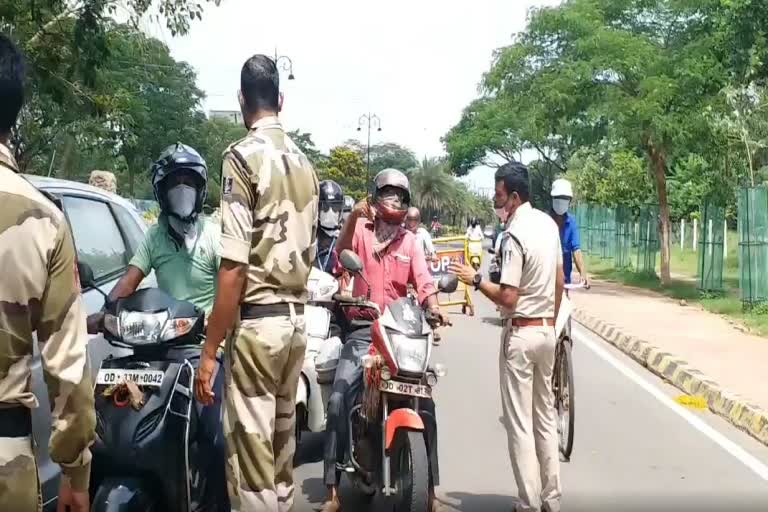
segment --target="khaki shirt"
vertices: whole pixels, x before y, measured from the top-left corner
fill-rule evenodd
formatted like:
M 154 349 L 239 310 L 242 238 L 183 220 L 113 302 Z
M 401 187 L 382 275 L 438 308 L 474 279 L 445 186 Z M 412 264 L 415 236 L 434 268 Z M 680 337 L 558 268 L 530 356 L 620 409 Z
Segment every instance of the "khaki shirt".
M 522 317 L 527 318 L 555 318 L 555 292 L 558 267 L 562 266 L 562 255 L 558 229 L 553 219 L 545 213 L 532 207 L 527 201 L 519 207 L 509 221 L 502 240 L 502 264 L 500 284 L 518 288 L 519 297 L 515 311 L 502 309 L 502 318 Z
M 315 171 L 307 158 L 285 133 L 277 117 L 268 117 L 255 123 L 246 137 L 228 148 L 224 153 L 222 167 L 221 222 L 221 258 L 248 265 L 248 276 L 242 302 L 262 305 L 285 302 L 304 303 L 307 298 L 307 280 L 316 256 L 315 229 L 318 216 L 319 183 Z
M 76 264 L 76 255 L 71 233 L 63 213 L 39 191 L 21 176 L 9 149 L 0 143 L 0 260 L 3 270 L 0 280 L 0 408 L 17 405 L 35 408 L 39 404 L 30 387 L 34 337 L 36 331 L 53 418 L 50 442 L 50 457 L 72 481 L 72 485 L 79 490 L 88 490 L 91 454 L 89 448 L 94 438 L 95 419 L 93 389 L 87 366 L 87 336 L 84 310 L 82 306 Z

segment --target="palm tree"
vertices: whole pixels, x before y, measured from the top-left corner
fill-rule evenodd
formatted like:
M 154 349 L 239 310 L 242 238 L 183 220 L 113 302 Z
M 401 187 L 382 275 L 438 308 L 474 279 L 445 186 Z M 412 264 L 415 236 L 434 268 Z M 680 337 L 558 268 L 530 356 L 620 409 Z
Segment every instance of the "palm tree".
M 454 177 L 448 172 L 446 162 L 440 158 L 429 158 L 425 157 L 419 166 L 409 172 L 409 176 L 413 198 L 413 203 L 429 216 L 436 214 L 445 214 L 450 213 L 459 198 L 459 194 Z

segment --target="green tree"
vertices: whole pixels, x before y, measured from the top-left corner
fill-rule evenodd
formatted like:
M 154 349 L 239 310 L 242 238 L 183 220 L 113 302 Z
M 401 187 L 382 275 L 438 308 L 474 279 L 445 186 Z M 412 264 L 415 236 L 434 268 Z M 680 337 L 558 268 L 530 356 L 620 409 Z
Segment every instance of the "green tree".
M 573 155 L 569 161 L 567 177 L 575 184 L 576 200 L 612 207 L 624 206 L 636 210 L 653 200 L 653 186 L 644 160 L 627 150 L 599 150 L 595 148 L 584 148 Z
M 370 152 L 370 171 L 372 176 L 382 170 L 389 168 L 394 168 L 403 171 L 407 171 L 417 166 L 418 163 L 413 152 L 405 147 L 395 143 L 389 142 L 371 145 Z M 367 163 L 368 153 L 365 145 L 356 140 L 348 140 L 343 144 L 359 153 L 363 161 Z
M 357 201 L 361 200 L 366 197 L 368 191 L 367 186 L 368 182 L 366 168 L 362 159 L 358 152 L 345 146 L 340 146 L 332 149 L 328 159 L 320 164 L 318 171 L 321 180 L 332 180 L 337 182 L 342 188 L 345 195 L 351 196 Z
M 409 177 L 413 204 L 424 211 L 425 217 L 440 213 L 445 213 L 449 211 L 455 206 L 457 199 L 455 180 L 447 170 L 446 162 L 442 159 L 425 157 L 418 167 L 409 172 Z
M 311 134 L 307 132 L 302 132 L 299 130 L 293 130 L 288 132 L 288 134 L 295 143 L 316 167 L 326 158 L 316 147 L 314 142 L 311 137 Z
M 546 139 L 560 146 L 560 158 L 586 141 L 593 145 L 607 138 L 644 155 L 651 169 L 660 210 L 662 251 L 661 277 L 663 282 L 669 282 L 670 209 L 667 194 L 667 177 L 673 168 L 674 160 L 692 145 L 711 136 L 704 112 L 711 106 L 717 108 L 722 101 L 719 92 L 727 83 L 728 75 L 716 51 L 719 34 L 710 30 L 707 2 L 683 2 L 672 0 L 571 0 L 557 7 L 543 8 L 533 11 L 527 28 L 512 45 L 499 51 L 492 69 L 483 82 L 490 94 L 525 106 L 536 102 L 537 114 L 532 117 Z
M 442 139 L 448 154 L 448 164 L 455 174 L 461 176 L 465 175 L 473 168 L 479 165 L 495 166 L 495 162 L 500 159 L 502 163 L 514 160 L 523 148 L 519 127 L 511 105 L 505 104 L 497 98 L 489 98 L 477 99 L 464 109 L 461 119 Z
M 114 143 L 114 133 L 125 128 L 122 123 L 130 120 L 120 109 L 131 100 L 125 95 L 135 95 L 142 91 L 134 89 L 115 88 L 101 74 L 105 67 L 118 62 L 125 68 L 135 68 L 155 64 L 144 60 L 143 52 L 121 52 L 119 43 L 125 41 L 125 32 L 140 34 L 137 21 L 152 9 L 156 9 L 173 34 L 183 34 L 188 31 L 191 21 L 202 17 L 203 3 L 219 4 L 218 0 L 195 2 L 184 0 L 130 0 L 124 3 L 113 0 L 86 0 L 72 1 L 0 0 L 0 29 L 12 36 L 24 51 L 29 65 L 28 100 L 13 140 L 20 165 L 27 171 L 46 172 L 53 159 L 55 149 L 58 154 L 69 154 L 64 162 L 113 162 L 117 168 L 128 164 L 114 161 L 124 157 Z M 120 15 L 127 15 L 129 22 L 127 26 L 117 29 L 112 17 L 120 7 Z M 141 83 L 142 87 L 152 87 L 152 83 Z M 117 51 L 118 57 L 111 56 L 111 51 Z

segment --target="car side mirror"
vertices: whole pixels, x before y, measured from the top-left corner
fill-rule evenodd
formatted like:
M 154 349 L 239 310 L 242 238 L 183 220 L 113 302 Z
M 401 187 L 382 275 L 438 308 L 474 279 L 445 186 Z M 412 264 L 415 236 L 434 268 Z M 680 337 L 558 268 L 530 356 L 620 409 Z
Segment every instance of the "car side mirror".
M 77 269 L 79 276 L 79 280 L 81 288 L 97 288 L 94 275 L 93 270 L 89 264 L 82 262 L 77 262 Z
M 362 261 L 359 256 L 349 249 L 345 249 L 340 253 L 339 259 L 344 269 L 350 272 L 355 274 L 359 274 L 363 269 L 363 265 Z
M 438 290 L 443 293 L 452 293 L 456 291 L 459 282 L 458 277 L 454 274 L 447 274 L 440 278 L 438 285 Z

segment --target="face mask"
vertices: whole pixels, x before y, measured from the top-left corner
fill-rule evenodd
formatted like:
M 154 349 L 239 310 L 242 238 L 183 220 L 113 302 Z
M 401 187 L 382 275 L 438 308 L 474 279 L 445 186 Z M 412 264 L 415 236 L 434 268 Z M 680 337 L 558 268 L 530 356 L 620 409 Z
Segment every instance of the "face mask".
M 553 200 L 553 208 L 554 212 L 558 215 L 564 215 L 567 211 L 570 203 L 569 199 L 557 198 Z
M 506 207 L 501 207 L 503 208 L 495 208 L 495 212 L 500 221 L 505 224 L 507 221 L 509 215 L 506 209 Z
M 187 185 L 179 184 L 168 190 L 167 195 L 170 211 L 182 219 L 186 219 L 193 213 L 197 197 L 197 192 L 194 187 Z
M 331 208 L 320 212 L 319 217 L 319 221 L 321 226 L 325 228 L 330 229 L 336 228 L 339 224 L 340 216 L 338 212 Z

